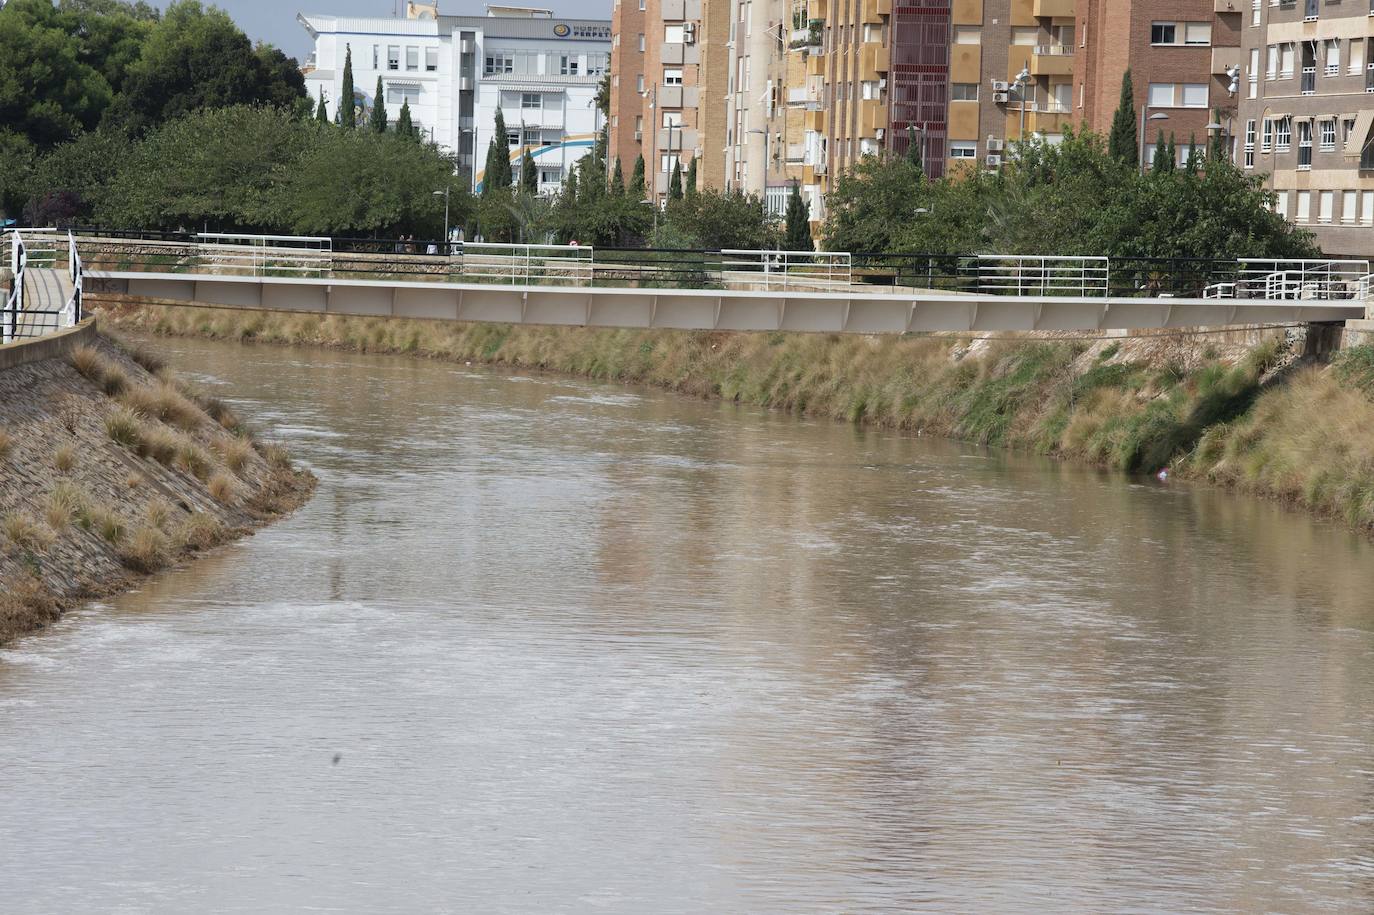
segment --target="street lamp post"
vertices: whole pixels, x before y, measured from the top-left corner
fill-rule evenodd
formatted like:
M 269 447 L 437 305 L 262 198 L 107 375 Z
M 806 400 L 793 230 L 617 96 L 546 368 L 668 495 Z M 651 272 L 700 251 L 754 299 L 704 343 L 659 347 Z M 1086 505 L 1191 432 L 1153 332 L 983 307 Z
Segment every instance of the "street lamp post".
M 1018 92 L 1020 104 L 1020 142 L 1024 143 L 1025 137 L 1026 96 L 1025 89 L 1031 77 L 1028 67 L 1023 67 L 1013 82 Z
M 445 202 L 444 231 L 445 252 L 449 251 L 450 234 L 449 231 L 449 215 L 450 189 L 447 184 L 443 191 L 436 191 L 432 192 L 434 196 L 443 196 Z
M 1145 145 L 1147 121 L 1158 121 L 1167 120 L 1169 116 L 1162 112 L 1157 112 L 1147 117 L 1149 106 L 1147 102 L 1142 106 L 1139 145 L 1139 172 L 1142 176 L 1145 171 Z

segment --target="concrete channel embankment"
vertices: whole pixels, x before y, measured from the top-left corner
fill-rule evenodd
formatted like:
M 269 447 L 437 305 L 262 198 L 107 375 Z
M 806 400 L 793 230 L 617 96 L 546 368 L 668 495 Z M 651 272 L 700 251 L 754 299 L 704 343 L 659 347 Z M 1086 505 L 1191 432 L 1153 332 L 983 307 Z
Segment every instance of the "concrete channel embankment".
M 313 490 L 314 476 L 293 466 L 282 449 L 255 440 L 247 426 L 222 402 L 190 390 L 171 375 L 155 356 L 114 342 L 91 322 L 42 338 L 0 346 L 0 644 L 50 623 L 76 601 L 124 590 L 142 577 L 249 531 L 300 505 Z

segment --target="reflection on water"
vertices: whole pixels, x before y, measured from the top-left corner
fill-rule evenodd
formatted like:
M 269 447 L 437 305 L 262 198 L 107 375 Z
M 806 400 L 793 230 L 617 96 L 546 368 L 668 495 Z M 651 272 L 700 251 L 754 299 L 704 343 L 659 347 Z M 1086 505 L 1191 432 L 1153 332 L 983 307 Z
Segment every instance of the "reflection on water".
M 171 360 L 230 394 L 318 470 L 319 494 L 298 516 L 111 604 L 91 607 L 0 656 L 0 876 L 7 911 L 226 910 L 734 912 L 1148 910 L 1370 910 L 1374 897 L 1374 548 L 1343 532 L 1253 501 L 1181 487 L 1165 488 L 1034 460 L 641 391 L 420 361 L 175 341 Z

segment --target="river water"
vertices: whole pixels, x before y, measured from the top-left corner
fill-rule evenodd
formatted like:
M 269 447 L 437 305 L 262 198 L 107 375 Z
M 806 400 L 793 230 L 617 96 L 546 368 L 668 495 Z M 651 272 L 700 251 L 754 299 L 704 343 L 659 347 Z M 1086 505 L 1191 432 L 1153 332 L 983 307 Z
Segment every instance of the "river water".
M 604 912 L 1369 911 L 1374 908 L 1374 548 L 1334 526 L 1219 492 L 1139 481 L 951 444 L 633 389 L 416 360 L 190 341 L 158 341 L 175 365 L 226 395 L 318 472 L 319 494 L 297 515 L 122 599 L 84 609 L 0 654 L 0 905 L 7 912 L 141 911 Z

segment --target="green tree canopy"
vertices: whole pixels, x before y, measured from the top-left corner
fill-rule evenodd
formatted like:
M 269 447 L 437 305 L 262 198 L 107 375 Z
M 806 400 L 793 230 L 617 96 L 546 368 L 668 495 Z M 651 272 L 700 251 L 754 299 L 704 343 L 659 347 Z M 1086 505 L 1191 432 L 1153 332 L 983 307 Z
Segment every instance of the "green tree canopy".
M 799 184 L 794 181 L 790 192 L 786 211 L 783 244 L 784 250 L 795 251 L 807 251 L 815 249 L 811 235 L 809 222 L 810 218 L 808 205 L 801 196 Z
M 396 127 L 396 134 L 401 137 L 412 140 L 417 138 L 417 133 L 408 104 L 408 99 L 403 99 L 401 111 L 398 116 Z
M 713 249 L 735 248 L 756 250 L 776 247 L 781 238 L 777 225 L 766 216 L 762 201 L 758 196 L 735 191 L 723 192 L 707 188 L 689 197 L 670 199 L 665 210 L 658 243 L 664 247 L 687 247 Z
M 108 80 L 84 59 L 80 45 L 49 0 L 11 0 L 0 13 L 0 127 L 24 136 L 39 149 L 49 148 L 95 126 L 110 102 L 113 94 Z
M 1118 161 L 1131 167 L 1139 167 L 1139 139 L 1137 131 L 1131 70 L 1127 69 L 1123 76 L 1118 106 L 1114 114 L 1108 138 L 1108 154 Z

